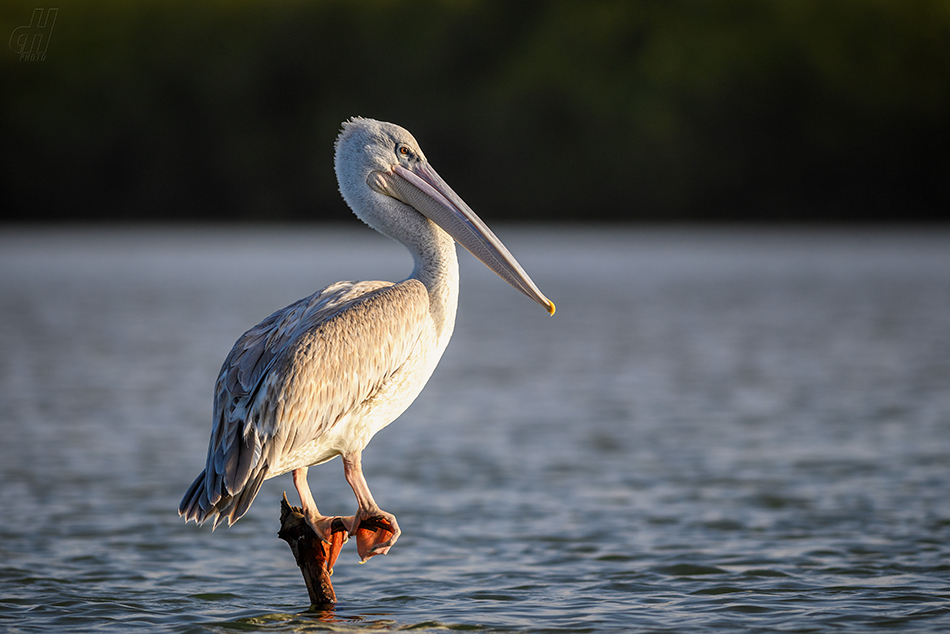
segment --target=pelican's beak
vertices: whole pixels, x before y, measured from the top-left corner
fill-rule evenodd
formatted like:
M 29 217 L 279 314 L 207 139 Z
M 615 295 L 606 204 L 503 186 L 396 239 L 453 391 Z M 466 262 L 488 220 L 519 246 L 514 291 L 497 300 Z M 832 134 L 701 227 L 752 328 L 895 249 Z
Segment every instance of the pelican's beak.
M 411 206 L 435 223 L 489 268 L 517 289 L 544 307 L 552 316 L 555 311 L 555 304 L 544 296 L 514 257 L 492 231 L 448 185 L 426 161 L 422 160 L 407 168 L 397 164 L 392 173 L 374 172 L 370 177 L 370 186 Z

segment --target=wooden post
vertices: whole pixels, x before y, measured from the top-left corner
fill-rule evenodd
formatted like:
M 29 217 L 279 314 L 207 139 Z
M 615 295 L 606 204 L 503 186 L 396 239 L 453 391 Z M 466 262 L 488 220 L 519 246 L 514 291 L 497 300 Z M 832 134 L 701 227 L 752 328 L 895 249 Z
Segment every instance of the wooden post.
M 285 493 L 281 503 L 281 527 L 277 537 L 287 542 L 291 549 L 306 584 L 312 608 L 321 608 L 334 605 L 337 599 L 330 578 L 337 556 L 346 538 L 346 528 L 338 517 L 332 524 L 332 542 L 328 544 L 318 537 L 307 523 L 299 507 L 291 507 Z
M 335 518 L 331 525 L 331 541 L 327 543 L 320 539 L 306 521 L 299 507 L 291 507 L 284 492 L 281 504 L 281 526 L 278 537 L 288 543 L 306 584 L 311 603 L 311 609 L 325 608 L 336 604 L 336 596 L 330 578 L 333 568 L 341 549 L 347 538 L 347 529 L 340 518 Z M 362 521 L 356 535 L 360 551 L 369 550 L 373 545 L 391 537 L 395 528 L 385 517 L 375 516 Z

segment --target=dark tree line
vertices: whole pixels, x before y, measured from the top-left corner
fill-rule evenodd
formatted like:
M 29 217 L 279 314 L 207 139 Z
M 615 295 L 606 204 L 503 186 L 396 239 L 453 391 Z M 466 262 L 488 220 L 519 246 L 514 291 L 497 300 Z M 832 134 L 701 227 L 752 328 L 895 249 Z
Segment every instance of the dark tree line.
M 0 54 L 0 192 L 7 221 L 341 220 L 349 214 L 336 192 L 331 149 L 340 121 L 355 114 L 391 120 L 411 129 L 442 176 L 486 219 L 530 221 L 654 221 L 863 222 L 944 220 L 950 207 L 950 4 L 942 0 L 655 0 L 487 2 L 393 1 L 186 2 L 182 0 L 90 0 L 61 5 L 45 61 L 19 61 L 13 49 Z M 0 36 L 29 22 L 35 3 L 15 0 L 0 7 Z

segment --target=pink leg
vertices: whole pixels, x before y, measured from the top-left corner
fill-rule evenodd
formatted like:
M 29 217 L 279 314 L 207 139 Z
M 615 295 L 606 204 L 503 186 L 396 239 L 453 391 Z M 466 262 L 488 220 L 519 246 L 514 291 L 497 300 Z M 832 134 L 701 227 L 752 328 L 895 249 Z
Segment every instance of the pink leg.
M 361 469 L 361 452 L 357 451 L 343 456 L 345 478 L 353 490 L 359 505 L 358 513 L 351 518 L 345 518 L 344 522 L 349 522 L 349 534 L 357 538 L 358 551 L 362 563 L 377 554 L 387 554 L 401 533 L 394 515 L 381 510 L 374 500 Z M 366 522 L 372 518 L 374 522 Z
M 335 518 L 321 515 L 313 498 L 307 480 L 308 467 L 303 467 L 292 471 L 294 485 L 298 492 L 301 502 L 302 512 L 308 523 L 318 536 L 326 542 L 331 542 L 331 524 Z

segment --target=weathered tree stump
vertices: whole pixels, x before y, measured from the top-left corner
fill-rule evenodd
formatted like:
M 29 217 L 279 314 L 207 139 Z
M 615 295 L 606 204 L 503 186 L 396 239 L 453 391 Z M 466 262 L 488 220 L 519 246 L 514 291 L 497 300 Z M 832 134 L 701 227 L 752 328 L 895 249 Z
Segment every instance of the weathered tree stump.
M 287 542 L 291 549 L 306 584 L 312 608 L 326 607 L 336 603 L 336 596 L 330 578 L 337 557 L 348 534 L 343 523 L 338 517 L 332 524 L 332 541 L 328 544 L 318 537 L 306 521 L 299 507 L 291 507 L 285 493 L 281 503 L 281 527 L 277 537 Z
M 334 565 L 343 545 L 347 540 L 347 530 L 340 518 L 335 518 L 331 525 L 331 540 L 328 544 L 320 538 L 307 523 L 299 507 L 291 507 L 285 492 L 281 504 L 281 526 L 278 537 L 288 543 L 306 584 L 312 608 L 322 608 L 336 604 L 336 596 L 330 579 Z M 356 537 L 361 557 L 369 558 L 364 551 L 368 551 L 372 546 L 392 537 L 395 528 L 386 518 L 376 516 L 362 521 L 357 531 Z

